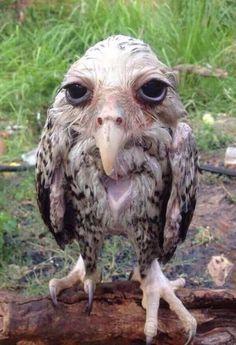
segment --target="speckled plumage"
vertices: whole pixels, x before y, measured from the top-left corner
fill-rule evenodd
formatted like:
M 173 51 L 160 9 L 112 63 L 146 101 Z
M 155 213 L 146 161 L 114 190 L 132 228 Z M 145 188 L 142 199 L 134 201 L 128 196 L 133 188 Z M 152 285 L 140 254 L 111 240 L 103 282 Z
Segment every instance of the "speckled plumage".
M 60 90 L 50 110 L 39 146 L 36 171 L 38 202 L 44 221 L 61 247 L 75 239 L 79 241 L 87 273 L 93 273 L 96 269 L 97 258 L 105 236 L 109 234 L 121 234 L 127 236 L 134 246 L 138 257 L 141 276 L 145 275 L 155 257 L 164 263 L 171 258 L 179 242 L 184 240 L 195 209 L 197 181 L 197 153 L 194 139 L 190 127 L 180 119 L 186 114 L 177 93 L 174 74 L 158 60 L 147 44 L 139 40 L 119 35 L 100 42 L 88 50 L 82 58 L 72 65 L 65 77 Z M 113 176 L 109 177 L 104 173 L 100 155 L 93 134 L 96 129 L 95 118 L 101 113 L 115 111 L 124 118 L 125 139 L 114 166 Z M 154 107 L 141 104 L 136 97 L 136 90 L 150 77 L 160 79 L 168 85 L 166 98 L 160 104 Z M 89 103 L 74 107 L 66 101 L 64 86 L 81 80 L 93 91 Z M 129 197 L 118 211 L 112 208 L 112 201 L 108 191 L 111 186 L 129 189 Z

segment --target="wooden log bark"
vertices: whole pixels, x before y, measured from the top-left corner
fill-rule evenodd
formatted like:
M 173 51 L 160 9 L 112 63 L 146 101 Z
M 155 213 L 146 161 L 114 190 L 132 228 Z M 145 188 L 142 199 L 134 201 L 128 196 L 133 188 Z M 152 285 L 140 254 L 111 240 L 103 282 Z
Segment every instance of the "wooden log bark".
M 145 312 L 141 306 L 142 295 L 138 284 L 133 282 L 103 283 L 97 286 L 92 314 L 88 317 L 85 312 L 87 297 L 83 292 L 75 289 L 70 289 L 62 293 L 59 297 L 59 307 L 54 307 L 49 297 L 26 298 L 22 296 L 5 292 L 0 292 L 0 345 L 80 345 L 85 344 L 96 345 L 145 344 L 143 331 L 145 319 Z M 236 291 L 223 289 L 219 290 L 203 289 L 181 289 L 176 293 L 197 320 L 198 324 L 197 334 L 193 342 L 194 345 L 236 345 Z M 160 345 L 181 345 L 185 343 L 186 336 L 181 324 L 174 313 L 168 309 L 167 305 L 163 301 L 159 313 L 159 332 L 153 344 Z

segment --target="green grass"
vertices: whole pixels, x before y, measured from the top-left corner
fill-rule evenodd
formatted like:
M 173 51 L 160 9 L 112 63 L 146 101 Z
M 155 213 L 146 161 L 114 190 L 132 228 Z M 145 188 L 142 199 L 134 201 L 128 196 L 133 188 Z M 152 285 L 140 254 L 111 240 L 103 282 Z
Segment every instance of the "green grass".
M 67 69 L 89 46 L 110 35 L 119 33 L 138 37 L 149 43 L 163 62 L 170 66 L 183 63 L 203 64 L 226 69 L 229 75 L 227 79 L 208 78 L 188 74 L 180 76 L 180 95 L 187 109 L 201 149 L 206 150 L 223 147 L 232 141 L 233 135 L 224 130 L 203 124 L 202 117 L 205 112 L 211 113 L 216 122 L 221 118 L 223 113 L 235 118 L 236 91 L 236 31 L 235 20 L 236 6 L 234 0 L 214 0 L 210 1 L 176 0 L 143 1 L 139 0 L 100 0 L 38 1 L 34 2 L 24 10 L 26 20 L 21 24 L 16 17 L 16 12 L 10 0 L 1 1 L 0 18 L 0 131 L 5 130 L 8 125 L 18 125 L 22 128 L 6 139 L 8 150 L 6 154 L 0 158 L 1 162 L 9 162 L 20 158 L 20 154 L 33 148 L 39 140 L 39 136 L 46 117 L 46 112 Z M 46 291 L 45 285 L 49 278 L 41 273 L 42 268 L 38 262 L 33 259 L 35 253 L 41 253 L 43 262 L 46 266 L 51 257 L 61 258 L 63 262 L 51 275 L 60 271 L 63 276 L 75 258 L 79 247 L 73 246 L 63 254 L 46 232 L 37 210 L 34 188 L 34 178 L 32 173 L 0 175 L 0 279 L 2 286 L 10 287 L 18 284 L 20 288 L 27 286 L 27 293 L 37 293 Z M 120 239 L 116 238 L 113 242 L 106 243 L 101 263 L 105 268 L 105 277 L 110 269 L 115 275 L 117 268 L 117 259 L 116 252 L 122 253 L 123 248 Z M 130 248 L 127 243 L 124 250 L 129 252 Z M 26 282 L 21 280 L 26 276 Z
M 8 155 L 15 157 L 38 141 L 38 133 L 44 122 L 47 108 L 51 103 L 54 95 L 70 63 L 74 61 L 91 45 L 97 41 L 110 35 L 120 33 L 140 37 L 151 45 L 160 58 L 167 64 L 171 66 L 181 63 L 209 64 L 213 66 L 225 68 L 230 76 L 226 79 L 206 78 L 190 75 L 182 75 L 180 89 L 181 96 L 190 114 L 200 122 L 202 113 L 206 111 L 211 112 L 215 117 L 222 112 L 234 115 L 236 96 L 236 62 L 235 58 L 236 48 L 235 6 L 234 1 L 226 0 L 203 1 L 183 0 L 149 1 L 146 5 L 141 1 L 77 1 L 71 0 L 66 2 L 55 0 L 46 5 L 42 0 L 25 9 L 25 21 L 21 24 L 17 21 L 15 12 L 10 5 L 11 1 L 5 1 L 0 15 L 2 40 L 0 46 L 1 65 L 0 78 L 0 118 L 11 123 L 23 125 L 24 129 L 13 139 L 9 139 L 9 148 Z M 20 146 L 15 143 L 20 140 Z

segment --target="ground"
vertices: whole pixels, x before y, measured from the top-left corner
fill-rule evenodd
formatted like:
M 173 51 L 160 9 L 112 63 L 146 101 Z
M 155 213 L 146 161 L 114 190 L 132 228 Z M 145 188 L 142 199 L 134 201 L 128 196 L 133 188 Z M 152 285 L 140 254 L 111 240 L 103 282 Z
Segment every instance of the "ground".
M 194 217 L 188 233 L 186 241 L 182 245 L 178 247 L 175 257 L 167 266 L 173 277 L 178 274 L 183 274 L 187 281 L 188 286 L 216 287 L 207 270 L 207 266 L 212 256 L 224 254 L 231 262 L 236 262 L 236 240 L 234 231 L 236 230 L 235 197 L 236 197 L 236 182 L 225 178 L 212 178 L 212 176 L 203 176 L 200 184 L 198 200 Z M 236 283 L 236 271 L 234 270 L 224 286 L 234 288 Z
M 25 294 L 33 295 L 47 292 L 47 283 L 52 276 L 63 276 L 69 271 L 78 256 L 79 248 L 76 242 L 64 251 L 59 249 L 42 222 L 37 208 L 34 187 L 34 175 L 33 171 L 21 173 L 10 173 L 0 175 L 0 183 L 3 187 L 3 193 L 0 200 L 5 206 L 5 211 L 0 213 L 3 230 L 1 239 L 2 247 L 2 264 L 0 270 L 0 288 L 13 289 Z M 196 211 L 185 242 L 179 246 L 173 259 L 164 266 L 164 270 L 169 277 L 174 278 L 180 275 L 186 278 L 188 286 L 195 287 L 199 286 L 216 287 L 207 270 L 207 265 L 213 255 L 219 255 L 224 254 L 231 262 L 236 263 L 236 239 L 234 233 L 236 226 L 235 206 L 236 198 L 236 180 L 225 177 L 220 177 L 204 172 L 201 177 L 198 200 Z M 120 279 L 128 279 L 129 274 L 136 261 L 131 245 L 124 239 L 120 237 L 114 237 L 106 240 L 100 260 L 99 265 L 102 269 L 104 281 Z M 236 269 L 226 282 L 225 287 L 234 287 L 236 282 Z M 222 155 L 222 151 L 216 154 L 218 158 Z M 8 218 L 11 213 L 13 218 Z M 215 160 L 210 158 L 210 162 Z M 6 210 L 6 200 L 8 201 Z

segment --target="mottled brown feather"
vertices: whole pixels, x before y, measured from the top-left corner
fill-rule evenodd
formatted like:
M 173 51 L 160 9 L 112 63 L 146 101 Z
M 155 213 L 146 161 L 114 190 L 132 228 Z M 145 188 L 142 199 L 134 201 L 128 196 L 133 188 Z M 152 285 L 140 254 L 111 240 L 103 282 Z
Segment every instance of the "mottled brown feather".
M 78 75 L 93 87 L 93 93 L 88 103 L 78 108 L 68 103 L 63 87 L 59 92 L 52 107 L 49 111 L 48 117 L 38 149 L 36 173 L 36 184 L 39 208 L 45 223 L 54 236 L 57 242 L 62 248 L 74 239 L 79 241 L 82 256 L 88 273 L 96 269 L 97 257 L 105 236 L 119 232 L 128 237 L 134 245 L 138 257 L 141 275 L 145 275 L 153 259 L 157 258 L 163 262 L 168 261 L 174 253 L 179 242 L 184 240 L 195 209 L 197 186 L 197 154 L 195 142 L 190 127 L 179 120 L 186 114 L 176 90 L 176 82 L 172 72 L 156 58 L 149 47 L 140 41 L 122 36 L 114 36 L 88 50 L 84 57 L 72 66 L 66 75 L 63 85 L 78 80 Z M 107 106 L 108 99 L 116 99 L 115 108 L 118 112 L 124 114 L 124 127 L 127 132 L 126 142 L 120 153 L 117 165 L 117 173 L 122 176 L 129 176 L 132 181 L 131 202 L 123 211 L 119 219 L 119 230 L 108 203 L 106 178 L 101 162 L 101 158 L 95 144 L 94 133 L 96 126 L 95 119 Z M 155 107 L 144 106 L 137 101 L 134 94 L 135 79 L 146 80 L 147 75 L 157 77 L 169 85 L 165 99 Z M 110 45 L 116 50 L 117 55 L 108 55 Z M 120 66 L 121 60 L 126 65 Z M 150 121 L 146 120 L 149 115 Z

